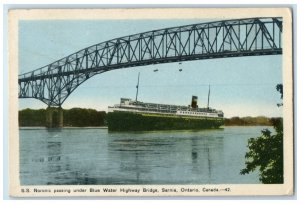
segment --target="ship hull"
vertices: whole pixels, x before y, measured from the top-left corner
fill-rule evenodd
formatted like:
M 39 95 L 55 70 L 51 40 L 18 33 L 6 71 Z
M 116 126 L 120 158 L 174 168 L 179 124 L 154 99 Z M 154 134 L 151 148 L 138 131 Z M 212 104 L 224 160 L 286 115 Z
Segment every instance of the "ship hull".
M 108 130 L 111 131 L 142 131 L 165 130 L 193 130 L 210 129 L 214 129 L 218 128 L 224 124 L 224 118 L 200 117 L 188 117 L 175 115 L 161 114 L 136 113 L 128 112 L 120 112 L 116 111 L 114 112 L 109 112 L 107 116 Z

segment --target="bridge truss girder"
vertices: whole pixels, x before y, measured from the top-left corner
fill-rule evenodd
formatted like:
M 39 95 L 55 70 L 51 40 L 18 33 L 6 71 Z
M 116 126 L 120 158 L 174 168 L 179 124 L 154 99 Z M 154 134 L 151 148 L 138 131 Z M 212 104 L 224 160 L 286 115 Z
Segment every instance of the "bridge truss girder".
M 19 98 L 35 98 L 41 100 L 49 106 L 61 106 L 70 94 L 81 84 L 93 76 L 104 72 L 121 68 L 163 63 L 217 58 L 282 54 L 281 40 L 282 28 L 282 23 L 281 18 L 254 18 L 250 19 L 242 19 L 203 23 L 157 30 L 114 39 L 88 47 L 43 67 L 24 74 L 19 75 Z

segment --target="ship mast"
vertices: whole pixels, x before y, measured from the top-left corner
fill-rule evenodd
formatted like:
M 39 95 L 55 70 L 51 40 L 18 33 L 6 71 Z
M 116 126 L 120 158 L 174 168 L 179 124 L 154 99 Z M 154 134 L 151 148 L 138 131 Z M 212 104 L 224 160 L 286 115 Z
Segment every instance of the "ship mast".
M 209 105 L 210 93 L 210 84 L 209 86 L 208 99 L 207 105 L 207 109 L 209 109 Z
M 136 87 L 137 91 L 136 89 L 136 96 L 135 101 L 137 101 L 138 93 L 139 84 L 140 72 L 138 74 L 138 81 Z

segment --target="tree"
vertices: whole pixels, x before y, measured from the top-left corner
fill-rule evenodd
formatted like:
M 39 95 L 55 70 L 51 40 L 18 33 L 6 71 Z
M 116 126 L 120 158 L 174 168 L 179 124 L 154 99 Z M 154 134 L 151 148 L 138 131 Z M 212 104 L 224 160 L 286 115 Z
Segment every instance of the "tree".
M 257 138 L 250 138 L 248 141 L 248 145 L 249 151 L 245 154 L 246 162 L 246 167 L 240 171 L 240 174 L 244 175 L 254 171 L 258 168 L 260 172 L 259 180 L 265 184 L 278 184 L 284 182 L 283 173 L 283 122 L 282 118 L 272 118 L 271 121 L 275 130 L 275 135 L 270 130 L 266 129 L 262 130 L 262 135 Z M 281 100 L 283 96 L 283 88 L 281 84 L 280 84 L 275 87 L 281 94 Z
M 281 99 L 283 99 L 283 85 L 281 84 L 277 84 L 276 89 L 281 95 Z M 279 107 L 283 105 L 283 103 L 278 103 L 277 106 Z

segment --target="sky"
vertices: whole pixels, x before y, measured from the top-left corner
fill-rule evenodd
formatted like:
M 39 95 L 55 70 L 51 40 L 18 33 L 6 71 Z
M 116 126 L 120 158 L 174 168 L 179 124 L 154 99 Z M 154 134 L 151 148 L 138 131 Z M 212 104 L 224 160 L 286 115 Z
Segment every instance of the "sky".
M 210 107 L 223 111 L 226 117 L 240 116 L 238 117 L 253 116 L 282 117 L 282 108 L 278 108 L 276 104 L 280 102 L 280 95 L 276 90 L 276 85 L 282 82 L 282 55 L 273 56 L 260 56 L 225 58 L 182 62 L 153 65 L 121 69 L 107 72 L 95 76 L 83 83 L 67 98 L 62 107 L 66 109 L 77 107 L 108 111 L 106 107 L 119 103 L 121 97 L 135 99 L 137 78 L 140 71 L 140 84 L 138 100 L 148 102 L 181 105 L 189 105 L 193 94 L 198 96 L 198 107 L 207 107 L 208 88 L 210 84 Z M 191 19 L 189 20 L 84 20 L 68 21 L 64 20 L 24 21 L 19 22 L 19 74 L 34 70 L 46 65 L 84 48 L 110 39 L 161 28 L 204 22 L 200 19 Z M 19 109 L 32 108 L 32 109 L 47 108 L 46 104 L 36 99 L 19 99 Z M 155 73 L 153 69 L 159 69 Z

